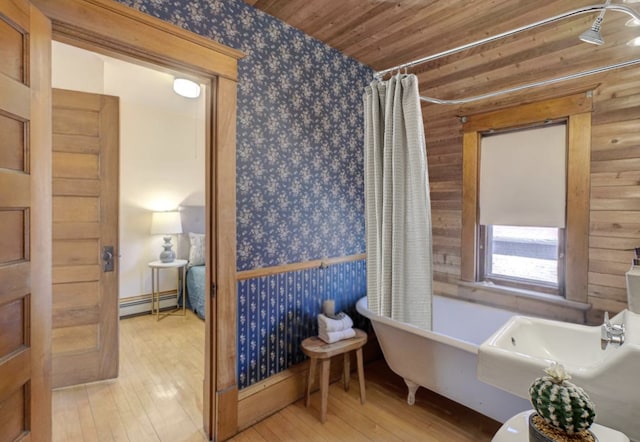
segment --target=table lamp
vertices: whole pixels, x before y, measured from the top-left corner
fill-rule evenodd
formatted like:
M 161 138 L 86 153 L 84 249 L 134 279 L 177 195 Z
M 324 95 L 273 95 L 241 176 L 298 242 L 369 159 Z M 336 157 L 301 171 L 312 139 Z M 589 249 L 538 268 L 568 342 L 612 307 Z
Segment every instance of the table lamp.
M 152 235 L 156 235 L 160 234 L 164 235 L 164 244 L 161 246 L 164 248 L 159 257 L 160 261 L 164 263 L 169 263 L 174 261 L 176 256 L 175 252 L 172 250 L 171 235 L 182 233 L 182 229 L 180 213 L 179 211 L 167 211 L 163 212 L 155 212 L 152 214 L 151 233 Z

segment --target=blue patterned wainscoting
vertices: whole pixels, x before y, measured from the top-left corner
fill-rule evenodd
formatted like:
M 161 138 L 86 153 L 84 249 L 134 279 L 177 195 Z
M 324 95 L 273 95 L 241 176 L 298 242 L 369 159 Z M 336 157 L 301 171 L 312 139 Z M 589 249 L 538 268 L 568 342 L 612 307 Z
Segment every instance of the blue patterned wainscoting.
M 303 361 L 305 357 L 300 348 L 300 343 L 306 338 L 317 334 L 317 315 L 321 312 L 322 300 L 327 299 L 334 299 L 336 303 L 336 311 L 345 311 L 354 321 L 356 327 L 367 329 L 366 320 L 355 312 L 355 303 L 359 298 L 366 295 L 366 287 L 365 260 L 332 265 L 324 269 L 316 268 L 238 281 L 238 387 L 242 389 Z

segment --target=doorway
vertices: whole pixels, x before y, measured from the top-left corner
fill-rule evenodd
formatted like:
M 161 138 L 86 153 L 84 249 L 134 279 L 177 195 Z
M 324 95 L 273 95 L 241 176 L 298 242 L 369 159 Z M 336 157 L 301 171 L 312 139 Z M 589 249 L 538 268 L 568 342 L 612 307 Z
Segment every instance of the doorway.
M 121 411 L 122 401 L 136 403 L 141 409 L 132 412 L 141 418 L 130 429 L 126 419 L 110 430 L 136 434 L 152 430 L 163 438 L 176 438 L 179 431 L 194 436 L 194 414 L 202 414 L 202 383 L 204 376 L 204 323 L 194 315 L 136 319 L 135 324 L 121 323 L 118 317 L 149 313 L 151 309 L 152 280 L 149 264 L 159 259 L 163 235 L 151 235 L 153 213 L 177 209 L 182 233 L 171 234 L 178 264 L 190 259 L 190 236 L 204 237 L 205 187 L 205 87 L 197 97 L 184 98 L 173 91 L 173 79 L 186 76 L 164 72 L 54 41 L 52 45 L 53 125 L 53 328 L 52 337 L 53 387 L 79 386 L 54 393 L 54 437 L 60 433 L 75 434 L 80 426 L 72 411 L 93 417 L 82 422 L 84 432 L 107 424 L 102 422 L 105 387 L 80 385 L 89 382 L 118 378 L 110 387 L 108 397 L 120 397 L 113 408 Z M 196 291 L 204 286 L 204 266 L 195 266 L 192 258 L 188 267 L 157 269 L 161 308 L 175 308 L 177 291 L 186 275 L 191 289 L 188 299 L 195 299 Z M 144 398 L 153 398 L 155 402 L 170 401 L 160 408 L 172 411 L 170 421 L 181 423 L 175 428 L 166 425 L 167 417 L 161 418 Z M 137 388 L 129 388 L 130 397 L 123 395 L 124 386 L 138 380 L 137 372 L 145 373 L 154 383 L 140 382 Z M 174 342 L 199 342 L 200 348 L 175 348 Z M 116 263 L 110 266 L 101 251 L 112 247 L 106 255 Z M 118 421 L 119 412 L 109 417 L 109 427 Z M 204 319 L 203 308 L 198 304 L 198 313 Z M 164 376 L 171 365 L 171 376 Z M 118 372 L 119 356 L 123 359 Z
M 54 2 L 47 0 L 33 0 L 34 4 L 52 21 L 54 39 L 100 53 L 154 64 L 173 71 L 189 72 L 209 87 L 206 99 L 206 153 L 205 224 L 207 232 L 206 251 L 208 263 L 205 279 L 206 303 L 205 344 L 205 376 L 203 400 L 203 416 L 205 432 L 209 438 L 226 439 L 237 432 L 237 385 L 235 369 L 236 304 L 235 221 L 235 133 L 237 61 L 243 54 L 109 0 L 62 0 Z

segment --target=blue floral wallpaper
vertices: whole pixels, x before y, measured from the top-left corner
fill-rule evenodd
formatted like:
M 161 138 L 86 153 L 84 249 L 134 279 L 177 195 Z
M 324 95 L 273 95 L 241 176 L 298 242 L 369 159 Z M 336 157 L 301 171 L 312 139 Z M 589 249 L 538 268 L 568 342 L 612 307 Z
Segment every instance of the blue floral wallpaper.
M 244 52 L 247 56 L 239 61 L 237 130 L 237 267 L 239 271 L 364 252 L 363 112 L 362 93 L 373 77 L 371 69 L 297 30 L 239 0 L 117 0 L 141 11 Z M 316 317 L 323 299 L 336 298 L 337 308 L 353 312 L 355 301 L 366 293 L 365 263 L 361 261 L 238 282 L 238 388 L 248 386 L 303 360 L 299 345 L 303 339 L 317 333 Z
M 241 281 L 238 284 L 238 387 L 242 389 L 304 360 L 305 356 L 300 349 L 300 344 L 305 337 L 317 335 L 317 315 L 321 312 L 322 299 L 334 299 L 336 303 L 336 311 L 344 311 L 349 314 L 358 328 L 367 329 L 367 325 L 363 318 L 355 313 L 355 302 L 366 293 L 365 260 L 334 265 L 323 269 L 316 268 Z
M 119 0 L 120 2 L 244 52 L 247 56 L 239 62 L 237 139 L 237 269 L 244 270 L 300 262 L 319 258 L 364 253 L 363 142 L 362 90 L 372 79 L 371 69 L 280 21 L 238 0 Z

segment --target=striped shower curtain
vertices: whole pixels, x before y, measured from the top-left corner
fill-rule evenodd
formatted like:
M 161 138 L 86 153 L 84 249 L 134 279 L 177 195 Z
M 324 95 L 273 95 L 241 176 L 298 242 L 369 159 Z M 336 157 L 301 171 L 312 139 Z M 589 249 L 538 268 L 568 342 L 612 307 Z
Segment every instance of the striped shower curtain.
M 374 81 L 365 89 L 364 100 L 365 126 L 365 201 L 367 268 L 367 292 L 369 307 L 373 312 L 426 329 L 431 329 L 432 263 L 431 217 L 424 129 L 418 91 L 418 83 L 415 75 L 397 75 L 386 81 Z

